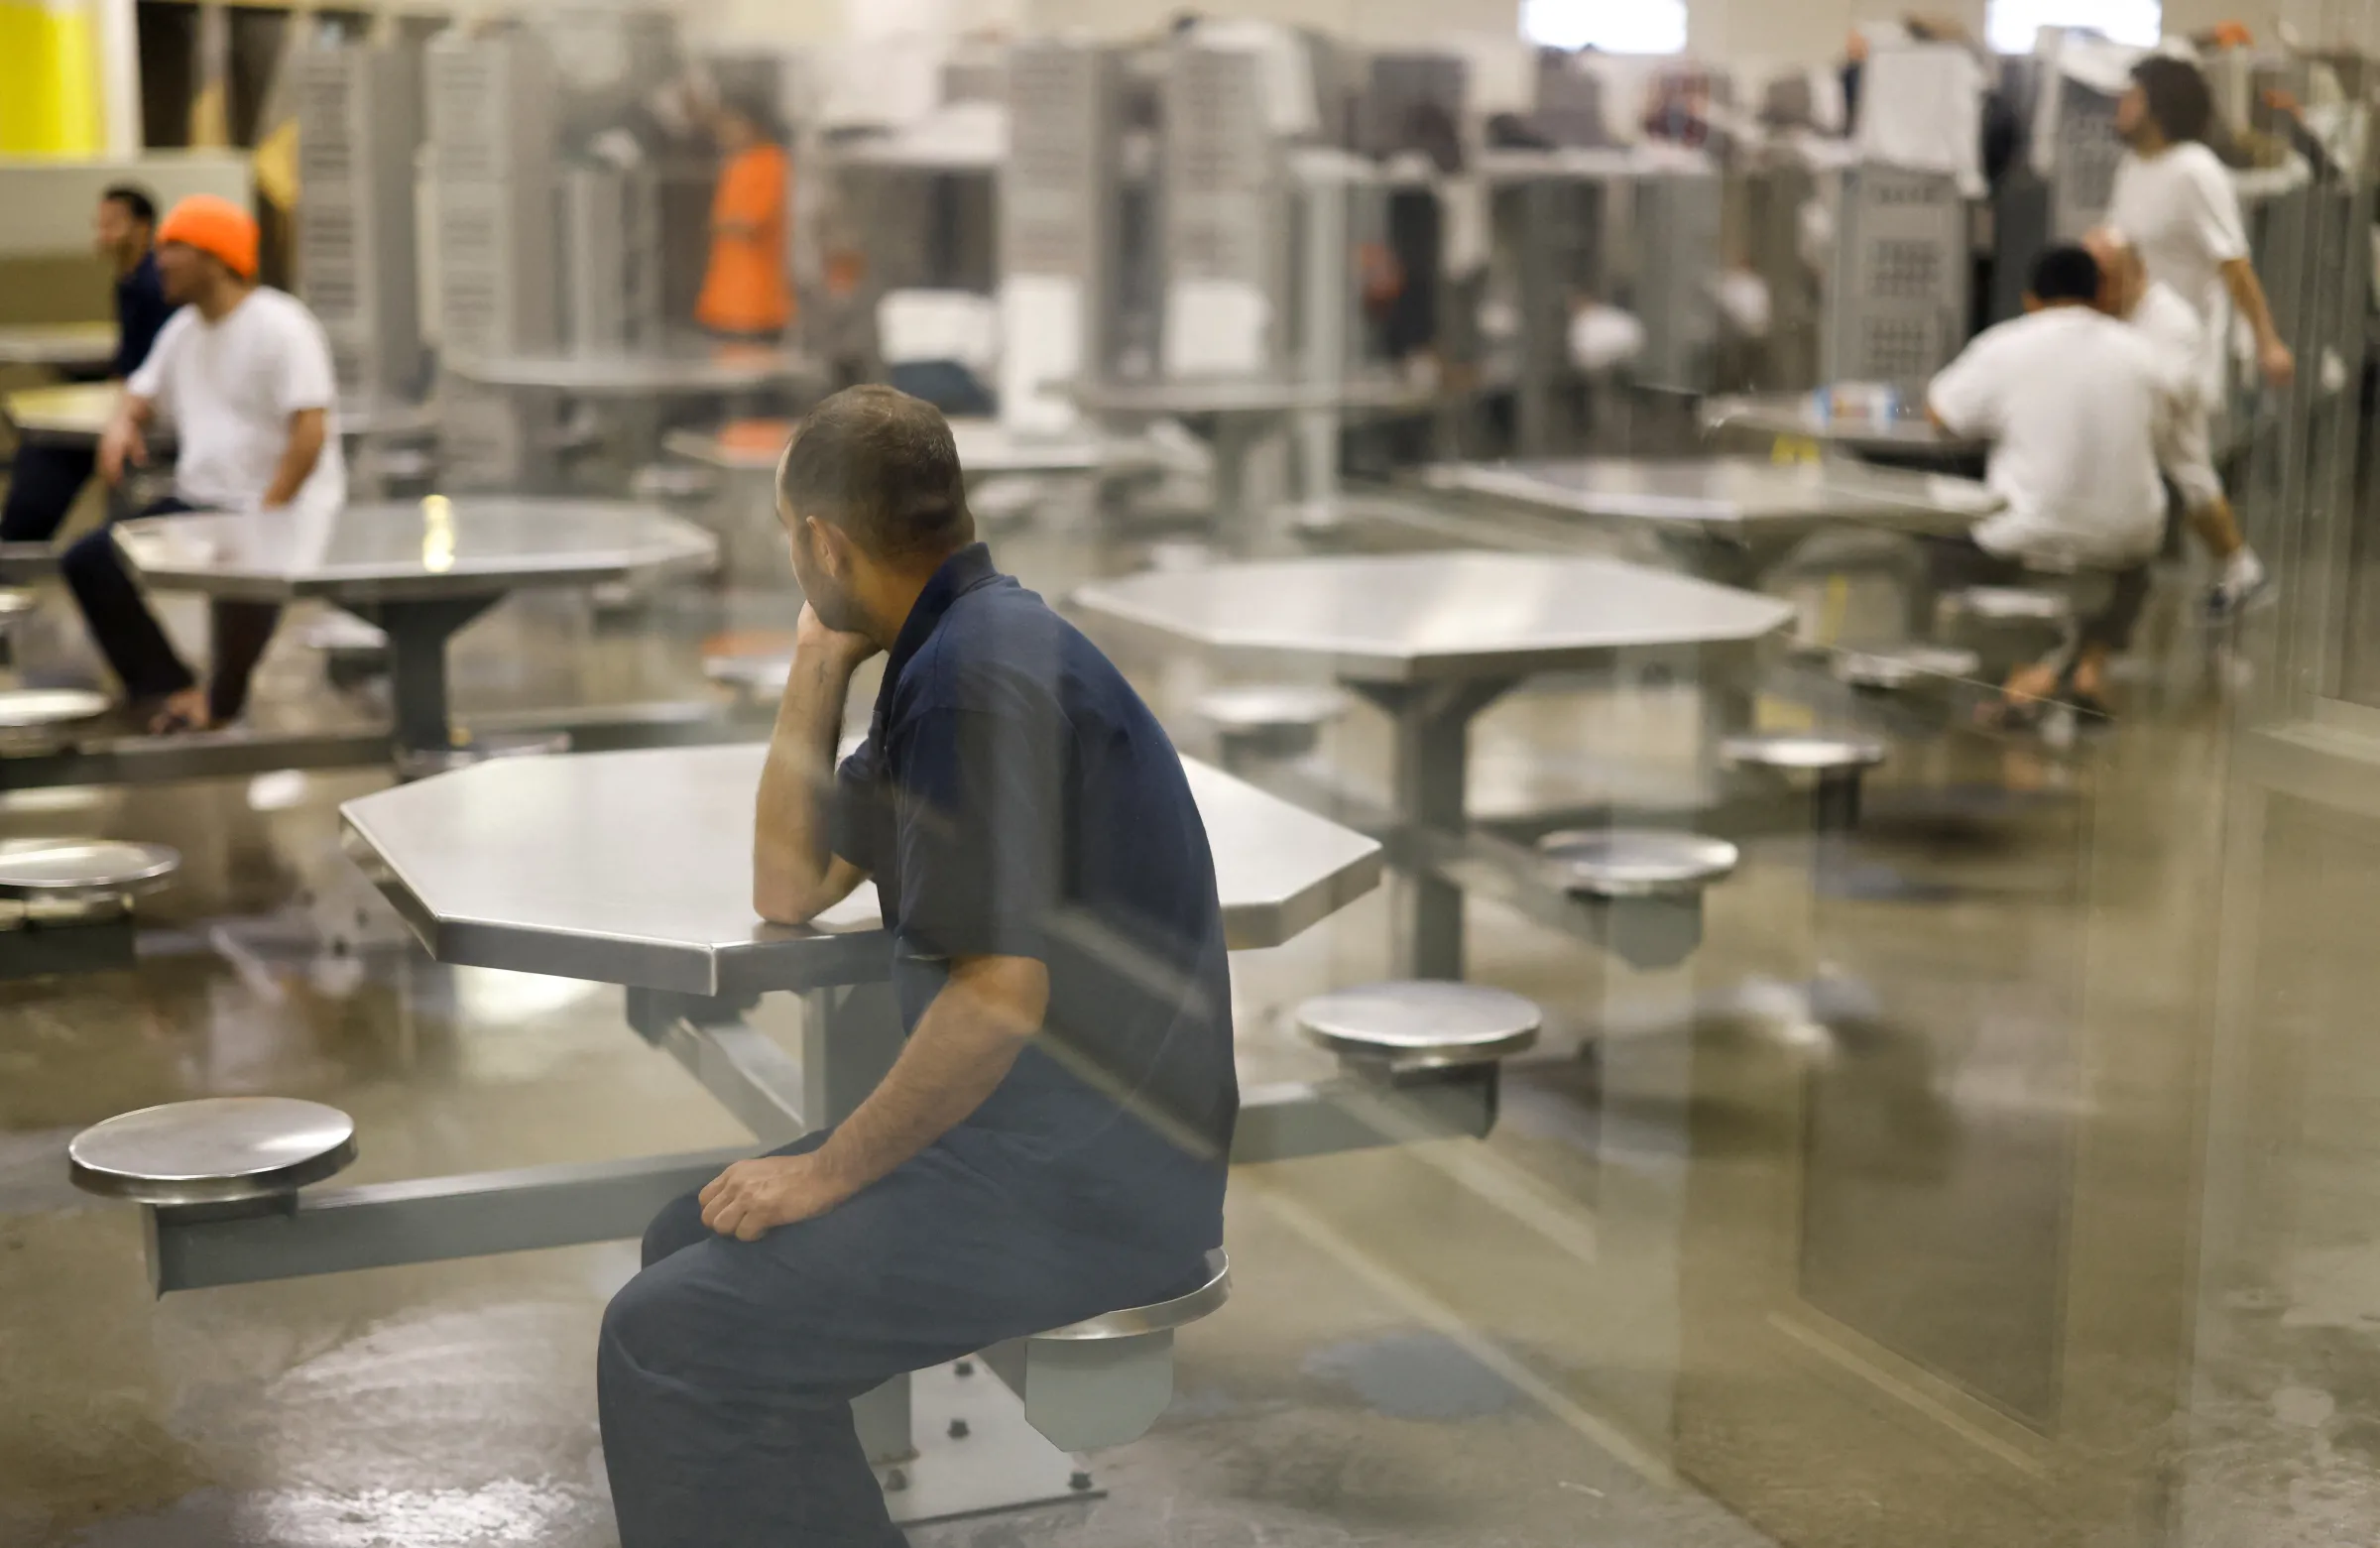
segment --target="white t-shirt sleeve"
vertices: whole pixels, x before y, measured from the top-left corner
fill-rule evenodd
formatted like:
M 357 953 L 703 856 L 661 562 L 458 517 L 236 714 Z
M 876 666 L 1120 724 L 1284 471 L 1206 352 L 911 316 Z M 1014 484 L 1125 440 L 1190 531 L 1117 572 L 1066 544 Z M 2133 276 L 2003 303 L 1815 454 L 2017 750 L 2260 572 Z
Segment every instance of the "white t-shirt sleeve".
M 195 307 L 183 306 L 177 309 L 163 326 L 146 357 L 127 380 L 126 391 L 130 396 L 152 401 L 164 416 L 173 417 L 175 407 L 170 401 L 170 364 L 177 353 L 186 346 Z
M 1931 410 L 1955 434 L 1971 438 L 1994 438 L 2001 427 L 2004 415 L 2005 372 L 1995 338 L 1988 332 L 1976 339 L 1932 381 L 1926 399 Z
M 283 418 L 303 411 L 334 408 L 337 399 L 335 372 L 325 335 L 309 313 L 293 303 L 284 314 L 283 337 L 273 381 L 275 409 Z
M 2211 262 L 2217 266 L 2250 257 L 2250 249 L 2237 190 L 2228 173 L 2211 153 L 2191 156 L 2179 165 L 2184 173 L 2184 208 L 2193 230 Z

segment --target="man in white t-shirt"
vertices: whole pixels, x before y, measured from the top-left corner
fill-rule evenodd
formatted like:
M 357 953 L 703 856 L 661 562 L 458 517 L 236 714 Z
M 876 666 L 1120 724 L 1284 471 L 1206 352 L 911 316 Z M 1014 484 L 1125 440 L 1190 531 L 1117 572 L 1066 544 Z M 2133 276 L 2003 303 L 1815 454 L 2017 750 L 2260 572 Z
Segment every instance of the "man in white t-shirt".
M 1986 482 L 2007 504 L 1964 538 L 1937 545 L 1937 578 L 1944 588 L 2021 584 L 2028 572 L 2105 571 L 2115 577 L 2108 602 L 2082 626 L 2074 661 L 2032 664 L 2011 675 L 2004 694 L 2010 708 L 2023 709 L 2066 688 L 2075 703 L 2101 714 L 2107 657 L 2126 646 L 2147 592 L 2147 562 L 2161 545 L 2166 508 L 2157 452 L 2177 404 L 2170 374 L 2140 332 L 2095 308 L 2102 284 L 2097 264 L 2082 247 L 2060 247 L 2045 253 L 2035 267 L 2024 315 L 1983 332 L 1931 384 L 1928 415 L 1953 434 L 1992 442 Z
M 329 347 L 320 325 L 295 297 L 256 284 L 258 228 L 249 212 L 222 198 L 197 194 L 177 204 L 158 231 L 159 266 L 168 299 L 181 304 L 128 384 L 118 414 L 102 437 L 98 466 L 111 485 L 147 457 L 145 430 L 161 414 L 176 426 L 175 495 L 148 514 L 200 510 L 335 514 L 346 499 L 345 469 L 337 436 L 335 380 Z M 235 720 L 243 710 L 251 676 L 278 620 L 277 606 L 219 600 L 212 607 L 211 680 L 203 688 L 161 630 L 103 530 L 70 546 L 60 565 L 93 634 L 135 706 L 150 712 L 154 731 L 203 729 Z
M 2232 615 L 2265 589 L 2268 574 L 2256 552 L 2245 541 L 2212 457 L 2211 412 L 2202 367 L 2204 328 L 2198 311 L 2169 285 L 2151 278 L 2140 256 L 2123 232 L 2103 227 L 2088 234 L 2082 243 L 2102 269 L 2101 309 L 2137 328 L 2158 353 L 2175 387 L 2178 409 L 2160 455 L 2162 470 L 2179 494 L 2188 520 L 2223 568 L 2208 601 L 2210 613 Z
M 2115 125 L 2128 146 L 2115 180 L 2107 221 L 2136 250 L 2150 280 L 2170 288 L 2196 314 L 2199 325 L 2196 362 L 2202 420 L 2219 409 L 2226 387 L 2225 357 L 2233 307 L 2252 329 L 2261 372 L 2277 391 L 2294 379 L 2295 357 L 2280 335 L 2252 263 L 2241 206 L 2231 175 L 2204 142 L 2215 120 L 2211 95 L 2202 72 L 2187 60 L 2153 55 L 2133 67 L 2133 84 L 2119 103 Z M 2219 523 L 2211 514 L 2215 507 L 2184 488 L 2194 521 L 2225 568 L 2209 604 L 2217 614 L 2237 611 L 2264 586 L 2265 572 L 2255 553 L 2242 542 L 2225 501 Z M 2185 436 L 2202 432 L 2186 425 Z

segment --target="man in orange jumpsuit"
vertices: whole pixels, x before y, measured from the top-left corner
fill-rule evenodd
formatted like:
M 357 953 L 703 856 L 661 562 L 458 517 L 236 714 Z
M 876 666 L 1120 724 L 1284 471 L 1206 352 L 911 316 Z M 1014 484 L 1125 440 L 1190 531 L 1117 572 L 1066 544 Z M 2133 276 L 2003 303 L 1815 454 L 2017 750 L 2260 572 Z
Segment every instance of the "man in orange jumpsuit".
M 776 342 L 793 317 L 793 304 L 787 275 L 786 249 L 790 167 L 785 150 L 774 139 L 768 115 L 754 105 L 730 100 L 718 108 L 715 131 L 725 157 L 711 211 L 712 251 L 695 316 L 704 328 L 725 338 Z

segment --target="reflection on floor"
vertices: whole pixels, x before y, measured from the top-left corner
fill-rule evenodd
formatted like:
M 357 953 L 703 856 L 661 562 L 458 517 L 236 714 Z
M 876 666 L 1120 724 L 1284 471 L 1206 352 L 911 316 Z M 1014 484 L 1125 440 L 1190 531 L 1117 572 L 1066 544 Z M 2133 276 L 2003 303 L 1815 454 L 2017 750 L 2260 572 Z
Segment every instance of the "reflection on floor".
M 2140 716 L 2081 767 L 1966 744 L 1910 746 L 1878 781 L 1860 856 L 1942 882 L 1947 896 L 1914 904 L 1826 895 L 1806 838 L 1765 837 L 1712 901 L 1705 948 L 1684 970 L 1638 975 L 1582 942 L 1474 906 L 1473 974 L 1538 998 L 1553 1017 L 1548 1045 L 1513 1077 L 1496 1137 L 1243 1169 L 1230 1208 L 1236 1298 L 1182 1338 L 1178 1400 L 1149 1439 L 1098 1462 L 1103 1500 L 919 1532 L 920 1544 L 1827 1544 L 2368 1542 L 2380 1471 L 2380 1258 L 2350 1225 L 2301 1255 L 2286 1294 L 2244 1276 L 2204 1363 L 2197 1428 L 2183 1415 L 2197 1042 L 2219 834 L 2217 718 L 2191 703 Z M 93 829 L 175 843 L 190 858 L 182 885 L 157 908 L 139 975 L 0 988 L 0 1542 L 117 1548 L 454 1548 L 502 1542 L 591 1548 L 613 1542 L 593 1428 L 591 1338 L 604 1299 L 634 1266 L 626 1245 L 148 1299 L 136 1216 L 72 1193 L 60 1154 L 77 1127 L 135 1106 L 203 1094 L 273 1092 L 336 1102 L 359 1120 L 365 1180 L 735 1143 L 737 1131 L 668 1061 L 626 1034 L 617 990 L 429 965 L 400 944 L 323 959 L 293 901 L 332 866 L 336 804 L 375 775 L 0 798 L 0 835 Z M 1499 704 L 1479 734 L 1480 814 L 1675 792 L 1693 782 L 1694 701 L 1673 685 L 1558 683 Z M 664 602 L 635 631 L 564 602 L 512 603 L 463 640 L 454 679 L 464 709 L 698 692 L 697 642 L 722 628 L 788 627 L 783 602 Z M 1235 988 L 1250 1079 L 1317 1068 L 1282 1023 L 1302 994 L 1383 972 L 1390 899 L 1376 895 L 1292 945 L 1239 961 Z M 1015 543 L 1007 558 L 1051 593 L 1135 555 L 1066 542 Z M 322 714 L 317 662 L 280 652 L 267 687 L 273 717 Z M 1386 767 L 1381 726 L 1362 713 L 1332 734 L 1325 755 L 1376 786 Z M 2380 852 L 2361 885 L 2303 907 L 2335 935 L 2368 927 Z M 1196 667 L 1139 659 L 1130 665 L 1168 713 L 1198 688 Z

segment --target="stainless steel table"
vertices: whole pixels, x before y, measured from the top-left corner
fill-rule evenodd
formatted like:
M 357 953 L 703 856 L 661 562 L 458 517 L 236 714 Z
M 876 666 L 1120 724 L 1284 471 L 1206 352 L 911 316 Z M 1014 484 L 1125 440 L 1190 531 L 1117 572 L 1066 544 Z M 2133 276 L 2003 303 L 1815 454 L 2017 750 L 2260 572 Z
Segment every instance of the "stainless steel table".
M 56 385 L 20 391 L 0 400 L 0 410 L 22 437 L 34 441 L 84 447 L 94 446 L 117 412 L 124 391 L 119 383 L 104 382 Z M 337 409 L 337 424 L 342 440 L 407 440 L 430 437 L 437 429 L 437 414 L 431 405 L 373 399 L 342 400 Z M 154 425 L 148 436 L 151 452 L 163 454 L 173 447 L 171 423 Z
M 115 355 L 119 331 L 113 322 L 0 326 L 0 364 L 94 369 L 108 365 Z
M 807 989 L 881 975 L 888 944 L 877 928 L 872 888 L 836 913 L 844 928 L 823 931 L 764 925 L 751 911 L 753 800 L 767 748 L 745 745 L 511 761 L 359 798 L 343 808 L 348 832 L 381 863 L 377 877 L 435 959 L 711 998 Z M 1215 851 L 1229 942 L 1235 949 L 1279 945 L 1373 888 L 1381 870 L 1377 844 L 1199 763 L 1185 764 Z
M 1097 582 L 1076 592 L 1073 605 L 1096 618 L 1167 645 L 1189 644 L 1232 665 L 1326 671 L 1381 708 L 1394 721 L 1391 823 L 1401 847 L 1397 864 L 1411 875 L 1399 927 L 1399 971 L 1414 977 L 1457 979 L 1463 974 L 1463 886 L 1450 878 L 1477 869 L 1484 843 L 1467 832 L 1468 730 L 1473 719 L 1499 696 L 1533 674 L 1621 663 L 1666 667 L 1676 678 L 1701 682 L 1712 738 L 1746 724 L 1758 645 L 1788 627 L 1794 611 L 1782 602 L 1642 566 L 1584 556 L 1452 552 L 1239 563 Z
M 1601 458 L 1439 465 L 1422 475 L 1430 487 L 1487 508 L 1508 528 L 1516 518 L 1536 520 L 1515 530 L 1558 549 L 1578 523 L 1654 539 L 1692 572 L 1724 584 L 1755 588 L 1793 549 L 1822 529 L 1844 526 L 1913 534 L 1958 535 L 2002 508 L 2002 499 L 1978 481 L 1851 463 L 1779 463 L 1763 458 L 1723 457 L 1679 460 Z M 1493 536 L 1464 527 L 1467 536 Z
M 750 908 L 754 797 L 766 750 L 748 745 L 496 763 L 351 800 L 343 809 L 348 849 L 404 911 L 436 959 L 627 984 L 631 1025 L 680 1062 L 762 1142 L 774 1145 L 849 1116 L 898 1055 L 903 1035 L 888 982 L 892 950 L 864 893 L 822 930 L 762 924 Z M 561 1166 L 304 1193 L 271 1218 L 227 1221 L 197 1212 L 158 1211 L 154 1258 L 161 1290 L 251 1281 L 299 1273 L 634 1237 L 666 1199 L 704 1183 L 744 1150 Z M 862 1442 L 888 1478 L 888 1504 L 904 1524 L 1082 1495 L 1077 1463 L 1031 1432 L 1019 1407 L 987 1378 L 956 1379 L 947 1368 L 894 1380 L 854 1403 Z M 1376 885 L 1382 862 L 1377 844 L 1207 768 L 1186 765 L 1215 855 L 1227 928 L 1234 946 L 1277 945 Z M 1486 1132 L 1494 1113 L 1491 1068 L 1396 1085 L 1359 1077 L 1246 1090 L 1236 1158 L 1274 1158 L 1402 1141 L 1417 1132 Z M 741 1017 L 762 992 L 804 991 L 799 1058 Z M 947 1444 L 952 1415 L 968 1418 L 964 1446 Z
M 657 511 L 636 505 L 578 500 L 432 496 L 416 502 L 353 505 L 330 517 L 309 519 L 288 513 L 183 515 L 120 523 L 115 540 L 131 566 L 152 585 L 195 590 L 214 597 L 267 602 L 325 599 L 378 625 L 388 636 L 398 749 L 436 750 L 453 745 L 444 665 L 451 637 L 512 590 L 572 587 L 707 571 L 716 553 L 709 536 Z
M 460 353 L 445 362 L 445 369 L 463 381 L 491 388 L 552 392 L 573 397 L 639 399 L 723 395 L 793 383 L 816 375 L 817 363 L 796 352 L 760 345 L 721 345 L 710 349 L 637 353 L 596 351 L 469 355 Z
M 1250 487 L 1250 468 L 1256 449 L 1267 440 L 1287 432 L 1300 416 L 1320 413 L 1372 417 L 1428 413 L 1437 406 L 1432 394 L 1401 379 L 1376 377 L 1331 382 L 1305 382 L 1286 379 L 1218 377 L 1143 381 L 1077 381 L 1065 389 L 1082 409 L 1103 420 L 1129 423 L 1152 418 L 1191 416 L 1215 419 L 1214 470 L 1216 522 L 1228 540 L 1246 550 L 1257 541 L 1258 503 Z
M 1707 432 L 1731 431 L 1841 450 L 1853 456 L 1895 463 L 1949 464 L 1970 459 L 1984 452 L 1987 443 L 1946 433 L 1917 412 L 1880 417 L 1823 414 L 1815 395 L 1807 392 L 1718 397 L 1706 403 L 1702 419 Z
M 1154 450 L 1138 438 L 1080 433 L 1057 436 L 1038 436 L 1020 433 L 995 419 L 953 418 L 950 423 L 963 472 L 971 480 L 1001 475 L 1097 474 L 1136 471 L 1155 465 Z M 673 454 L 719 471 L 740 475 L 773 475 L 794 424 L 793 420 L 746 421 L 716 429 L 681 428 L 667 432 L 663 447 Z

